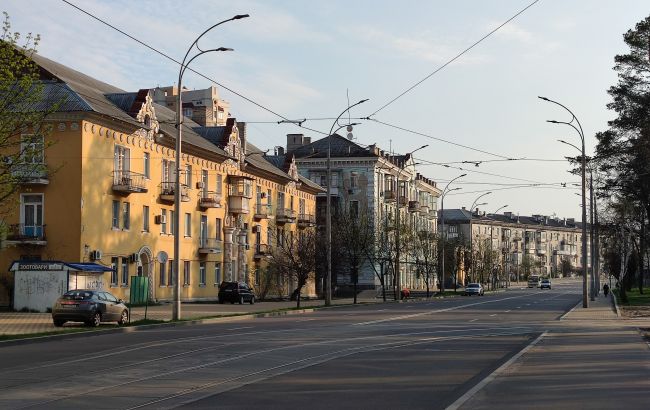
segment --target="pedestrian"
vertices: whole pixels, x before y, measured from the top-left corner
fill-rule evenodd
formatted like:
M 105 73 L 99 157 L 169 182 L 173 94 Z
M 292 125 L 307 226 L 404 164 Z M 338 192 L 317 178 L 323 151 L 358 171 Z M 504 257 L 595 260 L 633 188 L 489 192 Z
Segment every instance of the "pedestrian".
M 606 282 L 603 286 L 603 288 L 604 296 L 607 297 L 609 292 L 609 287 L 607 283 Z

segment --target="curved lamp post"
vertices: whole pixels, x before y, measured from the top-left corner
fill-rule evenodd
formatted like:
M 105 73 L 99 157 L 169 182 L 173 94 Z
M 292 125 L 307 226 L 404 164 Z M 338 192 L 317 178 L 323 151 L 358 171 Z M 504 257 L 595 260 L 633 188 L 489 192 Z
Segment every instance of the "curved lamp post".
M 478 200 L 483 197 L 492 193 L 493 192 L 489 191 L 478 196 L 474 201 L 469 209 L 470 213 L 470 221 L 469 225 L 470 235 L 470 277 L 474 274 L 473 263 L 474 259 L 473 250 L 473 235 L 472 226 L 473 212 L 474 206 L 479 205 L 484 205 L 488 203 L 477 204 Z
M 202 50 L 198 45 L 198 41 L 207 33 L 218 26 L 227 22 L 244 18 L 249 17 L 248 13 L 242 15 L 238 15 L 215 24 L 206 30 L 194 40 L 183 58 L 179 72 L 178 81 L 177 115 L 176 120 L 177 135 L 175 148 L 176 152 L 176 172 L 174 194 L 174 255 L 173 270 L 172 274 L 175 280 L 173 291 L 173 303 L 172 320 L 181 320 L 181 303 L 180 298 L 181 292 L 180 269 L 180 239 L 179 234 L 181 206 L 181 185 L 180 181 L 181 169 L 181 152 L 182 130 L 183 117 L 182 104 L 182 77 L 189 64 L 198 57 L 209 52 L 232 51 L 231 48 L 220 47 L 212 49 Z M 188 60 L 189 55 L 195 47 L 199 52 Z
M 566 110 L 572 116 L 571 120 L 567 122 L 552 120 L 547 120 L 547 122 L 555 124 L 562 124 L 567 125 L 574 129 L 577 132 L 581 139 L 582 147 L 581 151 L 582 155 L 581 159 L 582 165 L 582 218 L 583 222 L 582 233 L 582 254 L 583 276 L 583 308 L 588 308 L 588 303 L 587 284 L 588 280 L 587 257 L 587 234 L 586 199 L 586 164 L 585 141 L 584 133 L 581 124 L 573 112 L 568 108 L 559 102 L 540 96 L 538 98 L 545 101 L 550 102 L 559 106 Z M 563 143 L 577 147 L 562 140 Z
M 331 285 L 332 279 L 332 266 L 331 253 L 332 249 L 331 222 L 331 139 L 334 128 L 338 125 L 337 131 L 344 127 L 353 124 L 348 124 L 342 125 L 338 122 L 341 117 L 352 108 L 365 102 L 369 99 L 363 99 L 347 108 L 339 114 L 333 123 L 327 138 L 328 139 L 327 160 L 327 175 L 326 173 L 327 183 L 326 212 L 326 230 L 327 252 L 327 271 L 325 289 L 325 305 L 330 307 L 332 299 Z
M 494 251 L 493 250 L 493 224 L 491 224 L 490 229 L 490 251 L 491 265 L 493 265 L 492 256 Z M 499 211 L 509 206 L 507 205 L 503 205 L 493 212 L 492 215 L 496 215 Z M 493 269 L 492 269 L 493 271 L 495 270 Z
M 444 226 L 445 219 L 444 216 L 444 197 L 447 193 L 458 190 L 463 189 L 460 187 L 449 189 L 449 185 L 456 180 L 467 175 L 468 174 L 462 174 L 449 181 L 443 190 L 441 197 L 441 236 L 442 240 L 441 247 L 441 278 L 440 291 L 444 296 L 445 270 L 445 243 L 447 238 L 445 233 Z M 456 284 L 454 284 L 454 288 L 456 291 Z M 453 281 L 456 282 L 456 280 Z

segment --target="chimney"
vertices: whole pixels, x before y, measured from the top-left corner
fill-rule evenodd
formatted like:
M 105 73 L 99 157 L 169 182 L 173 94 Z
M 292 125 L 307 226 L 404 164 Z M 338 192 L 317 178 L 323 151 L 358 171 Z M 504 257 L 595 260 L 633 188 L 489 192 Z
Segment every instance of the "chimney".
M 479 208 L 477 207 L 476 206 L 475 211 L 476 215 L 479 215 Z
M 277 154 L 275 155 L 281 156 L 285 154 L 285 150 L 284 147 L 280 146 L 275 147 L 277 148 Z
M 244 153 L 246 153 L 247 131 L 246 123 L 244 122 L 237 122 L 236 124 L 238 131 L 241 144 L 241 146 L 243 149 Z
M 287 141 L 286 152 L 289 153 L 307 144 L 304 134 L 287 134 Z

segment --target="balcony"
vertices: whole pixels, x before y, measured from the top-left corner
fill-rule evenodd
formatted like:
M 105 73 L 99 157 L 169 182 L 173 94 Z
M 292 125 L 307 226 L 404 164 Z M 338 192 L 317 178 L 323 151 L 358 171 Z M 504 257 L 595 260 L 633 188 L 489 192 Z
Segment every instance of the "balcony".
M 412 213 L 418 212 L 420 208 L 420 203 L 417 201 L 409 201 L 408 204 L 408 211 Z
M 175 203 L 175 182 L 162 182 L 160 185 L 160 200 L 166 202 Z M 181 184 L 181 189 L 180 193 L 181 197 L 181 202 L 190 202 L 189 192 L 189 188 L 187 185 Z
M 251 182 L 248 177 L 231 175 L 230 177 L 230 184 L 228 194 L 228 212 L 234 214 L 250 214 L 250 207 L 249 202 L 252 196 L 251 191 Z
M 385 190 L 384 193 L 384 198 L 385 202 L 392 203 L 396 201 L 397 196 L 395 191 L 391 190 Z
M 407 206 L 409 202 L 406 196 L 400 196 L 398 202 L 398 206 L 401 207 Z
M 278 208 L 276 212 L 276 223 L 291 223 L 295 222 L 296 218 L 296 215 L 295 210 L 287 208 Z
M 269 245 L 265 244 L 256 244 L 255 247 L 254 256 L 253 254 L 254 259 L 262 259 L 262 258 L 270 255 L 270 249 Z
M 221 253 L 222 249 L 222 241 L 215 238 L 201 238 L 199 247 L 198 251 L 200 255 L 215 254 Z
M 419 210 L 421 216 L 428 216 L 429 210 L 430 210 L 428 205 L 425 204 L 421 204 Z
M 221 206 L 222 194 L 217 192 L 207 191 L 201 191 L 199 199 L 199 206 L 202 208 L 220 208 Z
M 256 206 L 255 215 L 254 213 L 254 218 L 259 220 L 262 219 L 268 219 L 270 214 L 271 214 L 271 204 L 267 204 L 257 203 Z
M 547 251 L 546 248 L 543 248 L 540 247 L 536 248 L 536 253 L 541 256 L 546 255 Z
M 11 167 L 11 173 L 13 178 L 17 180 L 20 184 L 29 185 L 48 185 L 49 181 L 48 172 L 45 164 L 34 164 L 26 163 L 24 164 L 16 164 Z
M 113 171 L 113 184 L 112 189 L 116 192 L 125 194 L 136 193 L 146 193 L 148 190 L 146 186 L 146 178 L 144 175 L 129 171 L 123 170 Z
M 47 242 L 45 234 L 45 225 L 14 224 L 9 226 L 9 231 L 7 232 L 6 243 L 10 245 L 28 245 L 43 246 L 47 245 Z
M 436 220 L 437 218 L 437 210 L 434 209 L 430 209 L 428 215 L 428 219 L 432 220 Z
M 520 235 L 516 234 L 515 235 L 511 237 L 512 241 L 521 241 L 522 239 L 522 237 Z
M 312 227 L 316 225 L 315 216 L 310 214 L 299 214 L 298 219 L 298 228 L 305 228 Z

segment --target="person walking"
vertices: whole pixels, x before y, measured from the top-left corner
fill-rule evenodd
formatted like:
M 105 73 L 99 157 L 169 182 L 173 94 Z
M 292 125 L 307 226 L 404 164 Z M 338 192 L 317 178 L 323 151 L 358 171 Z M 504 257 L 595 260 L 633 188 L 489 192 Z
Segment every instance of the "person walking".
M 607 297 L 609 292 L 609 288 L 608 284 L 605 283 L 603 286 L 603 292 L 605 297 Z

